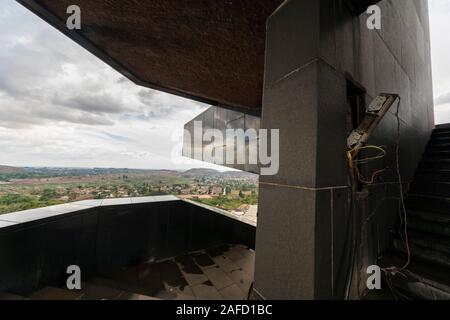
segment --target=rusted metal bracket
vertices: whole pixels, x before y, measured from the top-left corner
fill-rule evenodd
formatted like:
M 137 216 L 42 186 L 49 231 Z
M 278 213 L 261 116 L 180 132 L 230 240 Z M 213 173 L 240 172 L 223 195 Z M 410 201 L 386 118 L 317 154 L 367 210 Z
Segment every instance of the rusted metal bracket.
M 395 94 L 390 94 L 382 93 L 373 100 L 367 109 L 366 114 L 363 120 L 357 129 L 353 131 L 350 135 L 347 140 L 347 147 L 352 150 L 360 148 L 368 139 L 386 114 L 390 110 L 392 106 L 397 105 L 400 101 L 399 95 Z

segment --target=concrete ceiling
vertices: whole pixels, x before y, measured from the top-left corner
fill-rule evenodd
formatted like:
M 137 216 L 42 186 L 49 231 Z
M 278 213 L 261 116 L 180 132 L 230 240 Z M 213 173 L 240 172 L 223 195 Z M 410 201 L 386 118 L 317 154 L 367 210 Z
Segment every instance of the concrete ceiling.
M 368 7 L 381 1 L 382 0 L 345 0 L 348 2 L 349 6 L 353 11 L 356 14 L 360 14 L 366 11 Z
M 133 81 L 141 85 L 172 93 L 215 105 L 219 104 L 238 109 L 261 109 L 264 66 L 265 38 L 265 24 L 268 17 L 284 0 L 154 0 L 143 1 L 131 0 L 57 0 L 17 0 L 23 5 L 64 33 Z M 82 29 L 75 32 L 66 29 L 67 7 L 75 3 L 81 8 Z
M 267 18 L 285 0 L 101 0 L 16 0 L 137 84 L 186 97 L 199 101 L 247 112 L 260 112 L 262 102 L 266 25 Z M 75 3 L 81 8 L 81 30 L 71 31 L 66 28 L 67 8 Z M 372 0 L 343 0 L 348 2 L 355 11 L 378 1 Z

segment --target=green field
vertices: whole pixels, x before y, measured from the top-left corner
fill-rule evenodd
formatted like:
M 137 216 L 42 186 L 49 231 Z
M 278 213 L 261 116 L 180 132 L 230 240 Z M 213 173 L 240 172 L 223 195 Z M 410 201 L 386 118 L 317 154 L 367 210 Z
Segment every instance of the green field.
M 244 173 L 234 174 L 207 171 L 203 172 L 199 169 L 187 173 L 163 170 L 95 169 L 43 168 L 25 168 L 16 172 L 0 173 L 0 214 L 89 199 L 96 199 L 151 196 L 164 195 L 175 195 L 227 210 L 234 210 L 245 204 L 252 205 L 257 203 L 257 178 L 253 175 Z

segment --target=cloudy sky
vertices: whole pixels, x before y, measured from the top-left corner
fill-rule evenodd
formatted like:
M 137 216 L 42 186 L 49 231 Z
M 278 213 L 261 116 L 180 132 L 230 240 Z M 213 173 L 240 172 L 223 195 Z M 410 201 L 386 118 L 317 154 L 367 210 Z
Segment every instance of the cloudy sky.
M 202 163 L 181 163 L 181 148 L 176 138 L 181 135 L 184 124 L 208 107 L 202 104 L 137 86 L 132 83 L 12 0 L 1 0 L 0 9 L 0 164 L 20 166 L 82 166 L 185 169 L 191 167 L 207 167 Z M 450 39 L 450 0 L 430 0 L 430 7 L 432 34 L 434 85 L 436 101 L 436 122 L 450 122 Z
M 436 123 L 450 123 L 450 37 L 450 0 L 429 0 L 431 36 L 432 54 L 433 70 L 433 81 L 435 101 L 435 117 Z
M 202 104 L 137 86 L 12 0 L 1 0 L 0 9 L 0 164 L 20 166 L 80 166 L 184 169 L 191 167 L 209 167 L 202 163 L 182 163 L 180 140 L 184 124 L 208 107 Z M 171 162 L 173 151 L 177 156 Z

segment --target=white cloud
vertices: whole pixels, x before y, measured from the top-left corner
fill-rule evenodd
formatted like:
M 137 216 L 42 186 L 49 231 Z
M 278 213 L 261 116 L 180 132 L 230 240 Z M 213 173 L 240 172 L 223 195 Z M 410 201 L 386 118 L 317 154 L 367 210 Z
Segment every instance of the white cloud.
M 435 99 L 435 115 L 436 123 L 446 123 L 450 122 L 450 59 L 448 58 L 450 55 L 450 42 L 448 39 L 448 34 L 450 34 L 450 1 L 446 0 L 429 0 L 431 38 L 432 54 L 433 72 L 433 83 Z
M 2 1 L 0 12 L 0 164 L 31 166 L 79 166 L 182 169 L 192 167 L 213 167 L 203 163 L 179 165 L 170 161 L 172 150 L 177 143 L 171 140 L 172 134 L 181 134 L 184 124 L 206 109 L 207 105 L 137 86 L 24 8 L 12 0 Z M 181 158 L 181 149 L 176 149 L 177 159 Z

